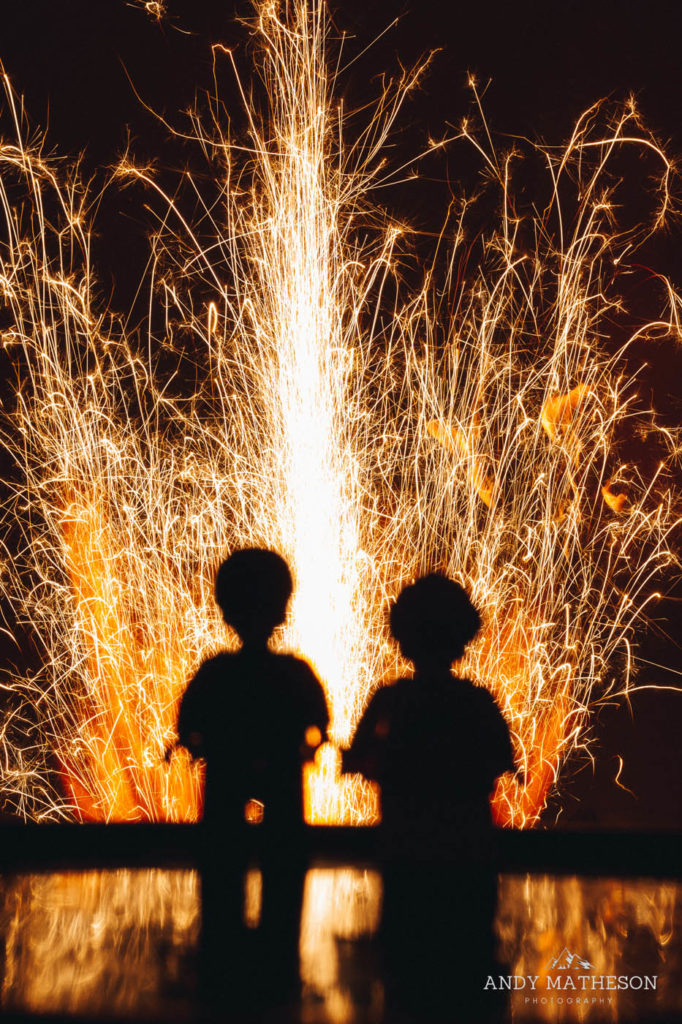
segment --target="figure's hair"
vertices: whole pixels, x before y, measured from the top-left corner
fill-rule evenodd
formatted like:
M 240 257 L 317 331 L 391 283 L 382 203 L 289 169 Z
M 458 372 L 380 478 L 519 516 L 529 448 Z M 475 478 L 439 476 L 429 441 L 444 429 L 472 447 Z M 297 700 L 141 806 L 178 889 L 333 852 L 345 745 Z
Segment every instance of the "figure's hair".
M 422 578 L 404 588 L 391 608 L 389 617 L 391 632 L 398 642 L 405 657 L 418 663 L 426 660 L 451 663 L 462 657 L 466 645 L 475 637 L 481 626 L 480 616 L 464 589 L 456 582 L 441 574 L 433 573 Z
M 258 627 L 269 634 L 278 625 L 284 621 L 287 604 L 293 588 L 291 573 L 284 559 L 274 551 L 256 548 L 248 548 L 234 551 L 221 565 L 216 576 L 215 591 L 216 600 L 223 613 L 225 621 L 241 635 Z

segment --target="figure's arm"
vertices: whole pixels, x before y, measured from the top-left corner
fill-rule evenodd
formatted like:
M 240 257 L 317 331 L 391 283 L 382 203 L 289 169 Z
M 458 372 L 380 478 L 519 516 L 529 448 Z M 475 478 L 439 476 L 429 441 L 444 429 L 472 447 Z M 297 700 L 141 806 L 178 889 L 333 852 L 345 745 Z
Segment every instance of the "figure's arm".
M 323 688 L 309 665 L 305 662 L 300 663 L 305 666 L 306 677 L 306 696 L 305 729 L 301 751 L 301 755 L 304 761 L 313 760 L 316 750 L 324 743 L 328 741 L 329 714 L 327 703 Z
M 175 746 L 185 747 L 194 760 L 203 757 L 204 730 L 203 719 L 205 709 L 202 697 L 207 674 L 207 665 L 203 664 L 189 684 L 181 700 L 178 714 L 177 729 L 178 736 Z
M 494 710 L 490 722 L 489 731 L 493 763 L 496 778 L 508 772 L 516 772 L 516 767 L 511 739 L 508 724 L 494 698 L 490 694 L 490 699 Z
M 382 695 L 384 691 L 378 691 L 371 700 L 357 728 L 350 747 L 342 752 L 342 774 L 362 773 L 366 778 L 379 781 L 381 757 L 389 729 L 389 718 L 385 700 Z

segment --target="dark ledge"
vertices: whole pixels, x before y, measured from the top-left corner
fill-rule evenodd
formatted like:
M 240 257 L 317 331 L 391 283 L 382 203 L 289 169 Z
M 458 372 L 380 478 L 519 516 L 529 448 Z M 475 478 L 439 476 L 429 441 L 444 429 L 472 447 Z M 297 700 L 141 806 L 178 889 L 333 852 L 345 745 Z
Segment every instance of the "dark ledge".
M 191 867 L 198 863 L 206 838 L 200 827 L 193 825 L 147 824 L 5 824 L 0 826 L 0 871 L 51 870 L 123 866 Z M 495 858 L 498 869 L 505 872 L 536 872 L 605 875 L 632 875 L 654 877 L 682 877 L 682 832 L 634 832 L 622 831 L 498 830 L 495 835 Z M 372 863 L 378 859 L 378 830 L 374 828 L 307 827 L 306 844 L 311 858 L 317 861 Z M 260 837 L 258 827 L 252 829 L 253 853 L 257 855 Z

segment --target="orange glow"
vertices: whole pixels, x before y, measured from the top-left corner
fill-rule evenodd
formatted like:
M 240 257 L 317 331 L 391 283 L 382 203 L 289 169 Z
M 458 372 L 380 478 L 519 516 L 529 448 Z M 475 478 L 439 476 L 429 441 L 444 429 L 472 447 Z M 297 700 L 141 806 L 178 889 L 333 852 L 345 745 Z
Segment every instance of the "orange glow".
M 486 506 L 490 507 L 495 493 L 494 482 L 490 474 L 485 471 L 475 453 L 473 445 L 462 433 L 458 428 L 451 427 L 441 421 L 433 420 L 426 424 L 427 433 L 448 449 L 466 460 L 467 474 L 472 487 Z
M 264 819 L 264 804 L 257 800 L 252 799 L 247 802 L 244 809 L 244 818 L 247 823 L 253 825 L 258 825 L 262 823 Z
M 311 748 L 316 748 L 322 743 L 322 734 L 318 727 L 312 726 L 307 729 L 305 733 L 305 744 Z
M 601 493 L 604 500 L 608 507 L 617 514 L 622 514 L 627 501 L 627 496 L 624 492 L 614 493 L 611 489 L 611 483 L 609 482 L 601 488 Z
M 679 446 L 651 412 L 635 412 L 661 463 L 650 478 L 635 466 L 611 475 L 622 435 L 633 426 L 635 379 L 622 371 L 628 347 L 638 338 L 680 339 L 680 297 L 667 280 L 649 319 L 614 352 L 598 340 L 631 322 L 620 287 L 628 262 L 673 209 L 673 164 L 640 119 L 634 104 L 597 103 L 580 117 L 564 147 L 521 142 L 513 155 L 494 153 L 491 133 L 464 125 L 447 144 L 474 147 L 501 218 L 471 245 L 466 201 L 445 229 L 416 293 L 400 276 L 412 250 L 410 225 L 395 224 L 372 198 L 406 172 L 390 166 L 392 128 L 423 67 L 377 87 L 376 103 L 346 119 L 326 8 L 316 0 L 254 5 L 253 83 L 241 82 L 234 53 L 215 45 L 216 82 L 232 71 L 243 101 L 243 132 L 238 144 L 218 96 L 193 113 L 196 159 L 166 192 L 152 166 L 122 158 L 115 180 L 138 191 L 159 228 L 151 243 L 148 321 L 137 331 L 104 304 L 90 262 L 93 197 L 74 169 L 65 174 L 25 124 L 22 105 L 4 78 L 10 137 L 0 139 L 0 282 L 9 324 L 1 338 L 17 369 L 13 401 L 0 411 L 0 434 L 14 465 L 9 497 L 0 514 L 17 547 L 5 552 L 0 587 L 16 619 L 33 631 L 42 667 L 37 676 L 17 672 L 6 682 L 18 712 L 0 730 L 4 802 L 24 816 L 89 820 L 195 820 L 200 816 L 201 771 L 173 746 L 177 701 L 200 662 L 231 643 L 214 608 L 213 581 L 219 560 L 238 546 L 266 545 L 282 552 L 296 581 L 287 620 L 272 644 L 308 658 L 326 690 L 331 736 L 304 771 L 307 821 L 368 824 L 378 819 L 377 787 L 339 773 L 338 748 L 347 745 L 376 686 L 408 670 L 386 630 L 386 608 L 405 583 L 435 568 L 460 581 L 482 613 L 485 627 L 457 671 L 489 686 L 506 716 L 526 781 L 503 779 L 494 801 L 499 822 L 532 826 L 571 751 L 589 757 L 589 714 L 596 700 L 629 688 L 634 643 L 662 571 L 674 563 L 679 500 L 670 481 Z M 546 167 L 546 203 L 534 206 L 515 184 L 513 168 L 524 152 Z M 654 186 L 651 216 L 634 225 L 627 207 L 644 163 Z M 638 173 L 631 182 L 623 170 L 628 151 Z M 57 758 L 65 793 L 52 783 Z M 163 4 L 143 4 L 156 17 Z
M 589 392 L 586 384 L 578 384 L 568 394 L 556 396 L 547 400 L 542 407 L 541 418 L 542 425 L 552 440 L 566 439 L 570 437 L 572 425 L 578 415 Z
M 62 523 L 66 560 L 80 628 L 89 638 L 89 689 L 80 696 L 80 719 L 65 732 L 72 741 L 58 750 L 66 788 L 82 821 L 197 820 L 201 813 L 202 769 L 178 752 L 167 767 L 150 741 L 155 715 L 164 714 L 172 723 L 176 703 L 184 687 L 181 652 L 165 649 L 145 650 L 142 633 L 135 635 L 124 607 L 135 596 L 125 594 L 127 552 L 113 550 L 113 540 L 94 499 L 79 502 L 73 499 L 64 513 Z
M 340 775 L 340 753 L 330 744 L 323 744 L 316 752 L 314 761 L 304 765 L 304 818 L 310 824 L 372 825 L 380 820 L 380 798 L 378 786 L 359 775 Z

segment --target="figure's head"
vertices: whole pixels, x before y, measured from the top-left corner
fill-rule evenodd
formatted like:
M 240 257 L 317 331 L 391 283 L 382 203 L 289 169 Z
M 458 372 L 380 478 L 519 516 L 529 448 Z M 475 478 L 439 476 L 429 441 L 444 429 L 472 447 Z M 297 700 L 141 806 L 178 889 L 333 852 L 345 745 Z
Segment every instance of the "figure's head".
M 466 645 L 476 636 L 481 624 L 480 616 L 462 587 L 457 583 L 441 574 L 433 573 L 422 578 L 404 588 L 390 611 L 390 626 L 392 634 L 398 642 L 405 657 L 415 662 L 418 668 L 423 665 L 448 666 L 463 656 Z
M 292 579 L 288 566 L 281 556 L 269 549 L 247 548 L 235 552 L 222 563 L 216 577 L 215 596 L 226 623 L 232 627 L 245 644 L 266 641 L 276 627 L 284 621 L 286 614 L 286 607 L 292 591 Z

